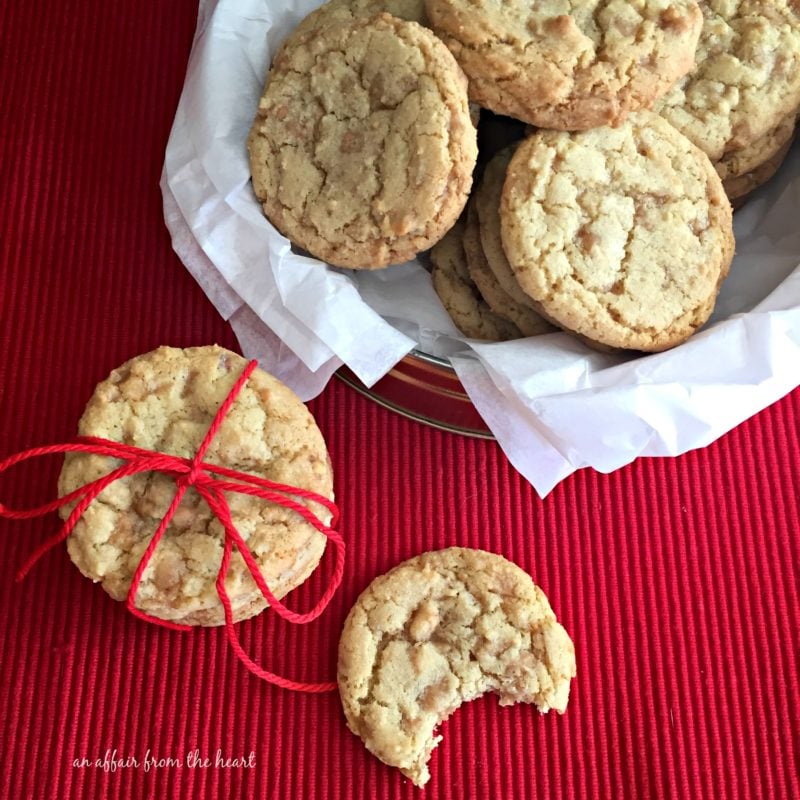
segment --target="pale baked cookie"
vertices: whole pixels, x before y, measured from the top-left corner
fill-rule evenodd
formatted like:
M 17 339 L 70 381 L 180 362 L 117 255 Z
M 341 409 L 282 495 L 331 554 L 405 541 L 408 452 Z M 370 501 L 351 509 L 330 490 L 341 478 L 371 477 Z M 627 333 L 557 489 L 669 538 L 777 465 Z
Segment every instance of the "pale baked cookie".
M 330 0 L 303 18 L 287 41 L 312 32 L 320 31 L 340 23 L 350 23 L 355 20 L 369 18 L 382 13 L 387 13 L 402 20 L 416 22 L 424 26 L 428 25 L 424 4 L 424 0 Z
M 248 142 L 254 189 L 267 217 L 284 235 L 311 254 L 334 265 L 357 268 L 375 268 L 406 261 L 436 242 L 454 223 L 467 200 L 477 153 L 476 131 L 470 120 L 464 75 L 445 46 L 428 29 L 386 15 L 339 25 L 300 37 L 282 50 L 271 71 Z
M 769 181 L 778 171 L 789 152 L 793 140 L 791 137 L 773 156 L 755 167 L 750 171 L 741 175 L 734 176 L 723 181 L 723 186 L 734 207 L 739 208 L 751 193 Z
M 577 133 L 538 131 L 519 146 L 508 168 L 501 206 L 502 243 L 521 287 L 560 325 L 610 347 L 648 351 L 664 350 L 685 340 L 709 318 L 732 258 L 734 247 L 731 209 L 720 180 L 708 158 L 657 114 L 645 111 L 633 113 L 622 126 Z
M 746 148 L 728 153 L 720 160 L 715 163 L 716 170 L 723 182 L 745 175 L 753 171 L 763 164 L 774 160 L 793 139 L 796 121 L 796 111 L 783 118 L 779 124 Z
M 532 702 L 542 714 L 552 709 L 562 714 L 567 707 L 570 683 L 576 672 L 573 643 L 557 620 L 544 594 L 523 570 L 499 555 L 479 550 L 451 548 L 414 557 L 374 580 L 358 599 L 346 619 L 339 646 L 338 684 L 348 726 L 381 761 L 398 768 L 419 787 L 429 781 L 428 759 L 441 738 L 435 729 L 463 703 L 489 692 L 497 694 L 501 705 Z
M 492 341 L 502 341 L 521 337 L 521 332 L 513 323 L 494 313 L 483 299 L 469 275 L 463 243 L 465 223 L 460 220 L 431 251 L 433 286 L 444 307 L 461 333 L 468 338 Z
M 468 211 L 463 240 L 463 244 L 469 275 L 491 311 L 516 325 L 523 336 L 528 337 L 553 332 L 555 329 L 530 307 L 516 302 L 501 286 L 489 267 L 482 246 L 478 218 L 472 201 L 468 205 Z
M 693 67 L 695 50 L 703 18 L 695 0 L 564 0 L 539 3 L 519 0 L 425 0 L 431 24 L 453 52 L 470 80 L 470 97 L 486 107 L 541 127 L 574 130 L 620 123 L 629 111 L 648 106 Z
M 795 0 L 708 0 L 701 4 L 705 18 L 697 52 L 697 66 L 653 107 L 717 163 L 731 152 L 747 148 L 778 126 L 782 119 L 800 104 L 800 4 Z
M 502 288 L 516 303 L 535 311 L 538 305 L 521 288 L 503 249 L 501 233 L 500 206 L 507 169 L 516 148 L 516 144 L 499 151 L 487 165 L 480 185 L 474 195 L 474 201 L 479 223 L 479 230 L 482 246 L 488 265 Z
M 163 347 L 128 361 L 97 386 L 79 423 L 79 435 L 101 437 L 147 449 L 192 458 L 218 410 L 246 365 L 244 358 L 217 346 L 179 349 Z M 324 440 L 311 414 L 291 390 L 269 374 L 256 368 L 240 392 L 203 460 L 332 497 L 332 470 Z M 189 488 L 143 575 L 135 600 L 137 607 L 150 615 L 186 624 L 221 625 L 225 619 L 215 586 L 224 543 L 223 527 L 194 489 Z M 84 575 L 97 582 L 116 600 L 125 600 L 137 565 L 177 490 L 174 479 L 156 472 L 121 478 L 104 490 L 83 515 L 67 541 L 69 555 Z M 317 566 L 325 546 L 325 537 L 294 512 L 256 498 L 230 493 L 227 497 L 237 529 L 247 543 L 270 589 L 279 598 L 304 581 Z M 234 549 L 226 582 L 236 621 L 260 613 L 267 605 L 238 552 Z M 62 495 L 111 471 L 119 463 L 105 456 L 68 453 L 58 483 Z M 316 504 L 306 503 L 326 523 L 331 514 Z

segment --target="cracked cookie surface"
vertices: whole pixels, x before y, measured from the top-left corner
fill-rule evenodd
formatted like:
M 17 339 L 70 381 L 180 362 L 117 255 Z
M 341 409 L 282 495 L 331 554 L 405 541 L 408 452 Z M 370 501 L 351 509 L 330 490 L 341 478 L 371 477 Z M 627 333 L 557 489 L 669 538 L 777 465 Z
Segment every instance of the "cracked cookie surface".
M 151 450 L 187 457 L 193 457 L 217 411 L 245 367 L 245 359 L 219 346 L 180 349 L 163 347 L 125 362 L 97 387 L 79 423 L 79 435 L 101 437 Z M 212 442 L 204 460 L 289 485 L 303 487 L 333 500 L 332 470 L 324 440 L 311 414 L 289 388 L 258 368 L 245 384 Z M 186 624 L 223 625 L 224 613 L 214 586 L 224 543 L 224 529 L 198 493 L 189 488 L 144 572 L 136 598 L 136 606 L 153 616 Z M 154 472 L 121 478 L 105 489 L 84 513 L 67 541 L 69 556 L 84 575 L 97 582 L 116 600 L 124 600 L 139 562 L 177 489 L 173 478 Z M 229 493 L 227 497 L 236 527 L 250 549 L 270 589 L 279 598 L 306 579 L 317 565 L 325 547 L 325 537 L 291 510 L 245 495 Z M 267 607 L 240 554 L 234 549 L 226 582 L 236 621 L 255 615 Z M 93 454 L 67 454 L 58 482 L 61 496 L 111 471 L 120 462 Z M 330 518 L 329 511 L 302 499 L 326 523 Z M 65 518 L 70 507 L 60 510 Z
M 338 266 L 369 269 L 404 262 L 438 241 L 460 215 L 469 192 L 477 153 L 477 133 L 470 119 L 465 77 L 447 48 L 426 28 L 386 15 L 339 24 L 294 39 L 280 52 L 270 72 L 248 142 L 254 190 L 268 219 L 289 239 L 318 258 Z
M 552 709 L 562 714 L 567 705 L 571 679 L 575 676 L 574 645 L 557 620 L 545 595 L 522 569 L 501 556 L 484 551 L 456 547 L 422 554 L 403 563 L 373 581 L 358 599 L 346 619 L 339 647 L 338 684 L 348 726 L 380 760 L 397 767 L 419 787 L 429 781 L 428 758 L 440 739 L 435 729 L 463 703 L 489 692 L 497 694 L 501 705 L 532 702 L 542 714 Z
M 463 218 L 458 220 L 454 226 L 431 251 L 431 260 L 433 264 L 432 277 L 433 286 L 444 307 L 460 332 L 468 338 L 492 341 L 502 341 L 518 338 L 522 335 L 516 325 L 493 312 L 480 294 L 470 276 L 463 244 L 466 223 Z
M 588 0 L 548 0 L 531 4 L 528 0 L 425 0 L 432 27 L 446 41 L 470 80 L 470 97 L 487 108 L 545 128 L 576 130 L 620 123 L 629 111 L 648 106 L 693 67 L 695 50 L 703 18 L 695 0 Z
M 469 202 L 463 240 L 463 244 L 469 275 L 490 310 L 499 316 L 512 322 L 526 338 L 552 332 L 556 330 L 528 305 L 520 304 L 508 293 L 504 290 L 490 268 L 481 241 L 480 228 L 474 202 Z
M 731 152 L 748 147 L 778 125 L 785 116 L 800 105 L 800 4 L 795 0 L 707 0 L 702 4 L 704 23 L 697 50 L 697 66 L 653 107 L 716 162 Z
M 734 247 L 731 207 L 710 159 L 658 115 L 644 111 L 632 114 L 624 125 L 575 134 L 540 130 L 520 145 L 510 163 L 502 197 L 501 230 L 504 249 L 521 286 L 556 323 L 609 347 L 647 351 L 665 350 L 685 340 L 709 318 L 732 258 Z

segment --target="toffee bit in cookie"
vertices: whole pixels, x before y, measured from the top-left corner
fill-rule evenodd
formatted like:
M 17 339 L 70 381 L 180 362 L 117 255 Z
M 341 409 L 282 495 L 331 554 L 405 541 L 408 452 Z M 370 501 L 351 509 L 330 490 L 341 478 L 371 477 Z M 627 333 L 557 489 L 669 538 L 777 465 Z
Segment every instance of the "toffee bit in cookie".
M 419 787 L 429 780 L 428 759 L 442 738 L 435 729 L 463 703 L 490 692 L 497 695 L 501 705 L 532 702 L 542 714 L 552 709 L 564 713 L 575 668 L 574 647 L 567 633 L 557 621 L 545 595 L 522 569 L 497 554 L 457 547 L 423 554 L 403 563 L 373 581 L 358 599 L 346 619 L 339 646 L 338 683 L 348 727 L 362 739 L 369 750 L 386 764 L 397 767 Z

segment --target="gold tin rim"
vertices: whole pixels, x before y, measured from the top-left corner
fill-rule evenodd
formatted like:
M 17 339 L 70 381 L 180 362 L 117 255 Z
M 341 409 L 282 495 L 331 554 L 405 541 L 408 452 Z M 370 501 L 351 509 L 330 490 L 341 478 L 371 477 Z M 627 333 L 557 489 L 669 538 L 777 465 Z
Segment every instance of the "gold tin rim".
M 496 439 L 482 419 L 464 390 L 453 367 L 448 360 L 414 348 L 372 387 L 365 386 L 352 371 L 345 366 L 336 371 L 336 376 L 347 385 L 379 405 L 402 416 L 440 430 L 473 438 L 492 440 Z M 435 406 L 435 414 L 430 410 Z

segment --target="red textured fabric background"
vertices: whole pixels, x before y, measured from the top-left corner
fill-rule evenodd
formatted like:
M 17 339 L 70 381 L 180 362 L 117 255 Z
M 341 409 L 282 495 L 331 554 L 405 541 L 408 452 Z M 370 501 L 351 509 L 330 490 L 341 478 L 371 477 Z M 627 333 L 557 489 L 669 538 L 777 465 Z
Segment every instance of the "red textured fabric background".
M 333 677 L 338 630 L 355 597 L 374 576 L 420 551 L 456 544 L 493 549 L 520 563 L 540 583 L 576 644 L 579 671 L 566 716 L 541 716 L 529 707 L 499 708 L 493 697 L 465 706 L 443 727 L 444 741 L 433 755 L 431 782 L 423 793 L 372 757 L 346 728 L 336 695 L 302 696 L 274 688 L 248 675 L 228 649 L 220 629 L 177 634 L 138 622 L 76 571 L 63 547 L 48 556 L 22 585 L 12 582 L 13 570 L 57 525 L 56 517 L 0 525 L 0 795 L 4 798 L 411 798 L 799 798 L 800 747 L 798 624 L 800 392 L 795 392 L 705 450 L 672 460 L 643 460 L 608 477 L 585 471 L 564 482 L 543 502 L 508 464 L 496 445 L 437 432 L 382 410 L 336 381 L 311 406 L 331 448 L 349 555 L 345 584 L 321 621 L 300 629 L 265 615 L 241 626 L 243 642 L 265 665 L 287 676 L 313 680 Z M 194 28 L 196 8 L 189 0 L 58 3 L 30 0 L 0 5 L 0 455 L 69 438 L 94 385 L 121 361 L 164 343 L 182 346 L 215 342 L 235 348 L 235 339 L 173 253 L 162 219 L 158 178 Z M 28 506 L 52 498 L 59 465 L 56 459 L 0 477 L 0 498 L 11 506 Z M 183 766 L 117 770 L 73 767 L 74 759 L 102 757 L 115 749 L 118 757 L 181 759 Z M 253 768 L 189 768 L 185 755 L 196 748 L 204 756 L 253 757 Z M 297 608 L 307 604 L 322 586 L 318 575 L 290 598 Z

